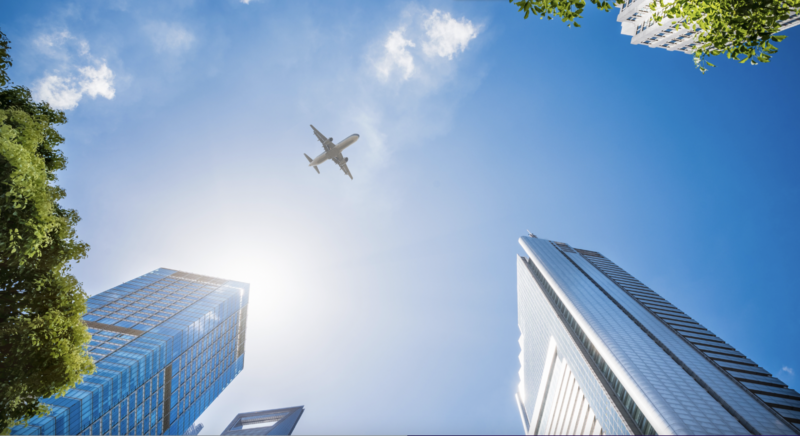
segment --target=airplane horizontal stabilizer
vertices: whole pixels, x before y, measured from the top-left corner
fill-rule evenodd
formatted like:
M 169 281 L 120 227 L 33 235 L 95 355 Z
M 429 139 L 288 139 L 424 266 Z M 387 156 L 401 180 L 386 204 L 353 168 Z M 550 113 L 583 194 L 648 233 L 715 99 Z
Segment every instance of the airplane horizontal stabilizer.
M 319 175 L 320 173 L 320 172 L 317 166 L 314 166 L 314 168 Z
M 312 158 L 311 158 L 306 154 L 304 154 L 304 155 L 310 163 L 311 161 L 312 163 Z

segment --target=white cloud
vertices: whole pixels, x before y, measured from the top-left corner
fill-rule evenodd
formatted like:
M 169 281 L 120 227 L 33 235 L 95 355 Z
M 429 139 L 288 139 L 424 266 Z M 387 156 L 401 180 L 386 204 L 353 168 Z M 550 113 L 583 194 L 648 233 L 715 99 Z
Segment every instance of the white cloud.
M 383 78 L 384 80 L 388 79 L 395 69 L 401 70 L 404 80 L 408 80 L 414 70 L 414 61 L 413 57 L 406 47 L 415 47 L 415 44 L 410 40 L 406 40 L 403 35 L 404 27 L 392 32 L 391 32 L 384 46 L 385 52 L 383 59 L 376 65 L 379 77 Z
M 184 28 L 181 24 L 177 23 L 153 22 L 145 26 L 145 31 L 149 36 L 156 49 L 157 53 L 166 52 L 175 54 L 190 49 L 194 42 L 195 38 L 193 34 Z
M 443 13 L 438 10 L 434 10 L 431 15 L 427 18 L 423 25 L 430 40 L 423 42 L 423 50 L 425 54 L 432 57 L 435 56 L 446 57 L 452 60 L 454 54 L 459 51 L 464 52 L 471 40 L 476 38 L 479 30 L 471 21 L 462 17 L 460 21 L 456 20 L 448 13 Z
M 80 82 L 82 92 L 87 94 L 94 99 L 99 95 L 108 99 L 112 99 L 115 94 L 115 90 L 113 86 L 113 80 L 114 76 L 112 72 L 104 62 L 99 68 L 85 67 L 80 69 L 83 78 Z
M 85 93 L 94 99 L 99 95 L 107 99 L 113 99 L 115 92 L 113 84 L 114 74 L 104 62 L 98 68 L 89 66 L 78 69 L 79 74 L 75 76 L 67 75 L 63 76 L 55 75 L 49 75 L 38 81 L 34 88 L 35 98 L 46 101 L 56 109 L 66 110 L 75 109 Z
M 481 26 L 476 25 L 464 17 L 457 20 L 449 13 L 434 9 L 431 13 L 425 9 L 411 7 L 403 14 L 399 28 L 391 32 L 383 44 L 377 59 L 373 63 L 377 77 L 385 82 L 398 70 L 401 81 L 407 81 L 413 77 L 416 82 L 423 82 L 434 87 L 436 83 L 442 83 L 442 79 L 452 73 L 454 66 L 448 66 L 435 60 L 443 57 L 451 61 L 455 54 L 466 50 L 471 40 L 477 37 Z M 414 41 L 421 41 L 421 47 L 417 49 Z M 420 56 L 420 49 L 426 56 Z
M 240 2 L 245 4 L 249 4 L 251 0 L 240 0 Z
M 791 375 L 794 375 L 794 372 L 792 368 L 785 366 L 781 370 Z
M 76 108 L 83 96 L 87 95 L 94 99 L 99 96 L 109 99 L 113 99 L 115 95 L 114 80 L 114 74 L 104 59 L 96 59 L 90 52 L 90 45 L 86 40 L 73 36 L 68 30 L 40 35 L 34 42 L 38 49 L 49 57 L 60 61 L 60 67 L 54 72 L 49 73 L 35 83 L 33 92 L 36 99 L 45 101 L 55 108 L 63 110 L 68 110 Z
M 82 96 L 81 90 L 77 88 L 71 79 L 54 75 L 49 75 L 38 81 L 33 90 L 34 98 L 38 100 L 43 100 L 49 103 L 53 107 L 57 109 L 68 110 L 76 107 Z

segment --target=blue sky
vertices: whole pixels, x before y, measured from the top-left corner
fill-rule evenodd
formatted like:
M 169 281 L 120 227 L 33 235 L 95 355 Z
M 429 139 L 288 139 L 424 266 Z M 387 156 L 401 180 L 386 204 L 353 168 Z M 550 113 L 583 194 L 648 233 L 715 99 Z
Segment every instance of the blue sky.
M 69 123 L 62 128 L 69 165 L 59 179 L 82 218 L 78 234 L 93 247 L 88 258 L 73 269 L 91 295 L 161 266 L 252 283 L 246 368 L 200 419 L 207 434 L 219 433 L 238 412 L 305 404 L 306 410 L 295 434 L 522 433 L 513 394 L 518 381 L 515 254 L 523 254 L 516 240 L 528 230 L 542 237 L 601 252 L 797 390 L 800 365 L 797 263 L 800 257 L 797 103 L 800 99 L 800 33 L 793 28 L 771 64 L 752 67 L 720 59 L 710 73 L 699 74 L 688 55 L 631 45 L 612 13 L 588 10 L 581 29 L 534 19 L 525 20 L 507 2 L 305 2 L 198 0 L 134 2 L 121 0 L 72 2 L 3 2 L 0 27 L 13 42 L 11 79 L 67 110 Z M 353 182 L 329 163 L 317 175 L 302 156 L 322 151 L 308 124 L 337 140 L 358 132 L 361 139 L 347 151 Z

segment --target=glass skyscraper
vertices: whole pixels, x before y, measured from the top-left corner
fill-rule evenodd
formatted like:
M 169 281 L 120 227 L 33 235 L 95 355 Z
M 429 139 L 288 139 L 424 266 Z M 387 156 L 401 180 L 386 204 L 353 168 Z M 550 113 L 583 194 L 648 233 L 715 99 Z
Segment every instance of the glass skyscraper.
M 528 257 L 518 257 L 518 322 L 520 330 L 520 385 L 516 396 L 525 432 L 531 434 L 800 434 L 800 395 L 602 255 L 594 251 L 575 249 L 564 243 L 545 240 L 530 235 L 519 240 Z
M 98 369 L 62 397 L 44 399 L 52 408 L 51 415 L 33 419 L 27 427 L 17 426 L 12 429 L 12 434 L 68 434 L 95 435 L 118 434 L 145 435 L 182 435 L 243 368 L 249 284 L 161 268 L 92 297 L 87 301 L 88 313 L 83 317 L 93 337 L 88 349 Z
M 241 413 L 236 416 L 222 433 L 222 435 L 246 435 L 250 436 L 267 435 L 291 435 L 304 411 L 304 406 L 298 406 L 289 408 L 266 410 L 254 412 Z

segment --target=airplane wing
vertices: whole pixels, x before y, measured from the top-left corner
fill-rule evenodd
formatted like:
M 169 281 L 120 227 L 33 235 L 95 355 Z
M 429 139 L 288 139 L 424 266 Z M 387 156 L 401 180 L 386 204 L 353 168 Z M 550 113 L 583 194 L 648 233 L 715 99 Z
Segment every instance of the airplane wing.
M 312 125 L 311 124 L 311 128 L 313 129 L 315 135 L 322 144 L 325 151 L 327 151 L 335 145 L 326 137 L 320 132 Z
M 343 172 L 351 178 L 352 181 L 353 177 L 347 165 L 348 158 L 344 158 L 340 153 L 338 156 L 336 156 L 332 159 L 335 163 L 339 165 Z
M 351 178 L 352 181 L 353 177 L 348 168 L 346 162 L 342 161 L 339 165 L 343 172 Z

